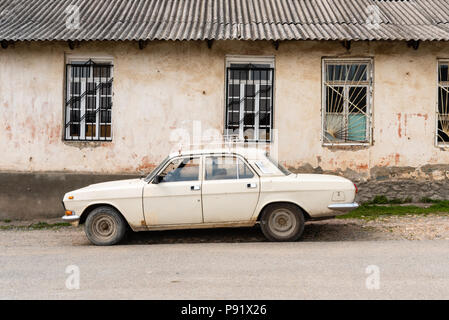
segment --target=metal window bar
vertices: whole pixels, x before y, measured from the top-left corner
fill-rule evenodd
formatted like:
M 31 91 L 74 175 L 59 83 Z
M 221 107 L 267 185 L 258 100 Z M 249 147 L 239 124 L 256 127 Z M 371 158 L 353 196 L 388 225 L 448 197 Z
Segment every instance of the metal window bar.
M 368 143 L 370 131 L 370 107 L 371 87 L 372 83 L 371 76 L 371 67 L 369 62 L 358 62 L 326 61 L 324 64 L 324 80 L 323 93 L 324 103 L 323 112 L 324 116 L 323 127 L 323 139 L 324 143 L 332 144 L 337 143 Z
M 437 124 L 437 144 L 449 144 L 449 62 L 439 62 L 438 67 L 438 93 Z
M 226 99 L 225 134 L 228 140 L 232 140 L 250 142 L 270 142 L 272 133 L 273 123 L 273 92 L 274 68 L 263 68 L 250 64 L 246 64 L 241 67 L 228 67 L 226 77 Z
M 72 63 L 66 65 L 66 84 L 65 107 L 65 140 L 74 141 L 112 141 L 111 128 L 113 64 L 96 63 L 90 60 L 85 63 Z

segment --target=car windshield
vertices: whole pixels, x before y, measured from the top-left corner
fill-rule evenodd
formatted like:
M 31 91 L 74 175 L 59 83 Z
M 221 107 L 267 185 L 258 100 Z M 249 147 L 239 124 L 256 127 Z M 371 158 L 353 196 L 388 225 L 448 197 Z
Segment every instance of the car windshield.
M 157 173 L 165 164 L 168 161 L 169 157 L 167 156 L 149 175 L 145 178 L 145 181 L 150 181 Z
M 281 171 L 284 175 L 288 175 L 293 174 L 281 164 L 270 156 L 267 152 L 266 155 L 267 159 Z

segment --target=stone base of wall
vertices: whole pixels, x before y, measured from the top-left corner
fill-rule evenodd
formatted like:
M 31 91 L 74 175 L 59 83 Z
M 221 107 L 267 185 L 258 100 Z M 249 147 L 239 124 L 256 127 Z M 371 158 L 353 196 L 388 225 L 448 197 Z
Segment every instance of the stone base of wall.
M 386 180 L 382 181 L 370 180 L 363 182 L 357 183 L 359 190 L 357 197 L 357 201 L 362 203 L 371 200 L 376 196 L 383 195 L 390 199 L 399 199 L 403 200 L 409 198 L 414 202 L 420 202 L 422 198 L 430 198 L 436 200 L 449 200 L 449 180 L 445 179 L 445 180 L 419 181 L 410 179 L 403 179 L 399 180 Z
M 115 175 L 93 174 L 59 173 L 24 173 L 0 172 L 0 220 L 8 219 L 15 220 L 26 220 L 40 218 L 51 218 L 62 217 L 64 213 L 62 205 L 62 201 L 64 194 L 72 190 L 78 189 L 94 183 L 109 181 L 114 180 L 136 178 L 136 175 Z
M 15 220 L 24 220 L 40 218 L 55 218 L 63 215 L 62 198 L 66 192 L 86 186 L 90 184 L 114 180 L 136 178 L 138 175 L 116 175 L 94 174 L 64 173 L 17 173 L 5 172 L 0 174 L 0 220 L 8 219 Z M 378 195 L 384 195 L 390 199 L 402 199 L 411 198 L 414 202 L 418 202 L 424 197 L 435 199 L 449 199 L 449 178 L 437 181 L 420 181 L 412 179 L 403 179 L 401 180 L 371 180 L 356 183 L 359 189 L 357 197 L 357 202 L 365 202 L 371 200 Z
M 449 164 L 442 164 L 424 165 L 420 167 L 381 167 L 377 166 L 370 169 L 369 172 L 358 172 L 350 169 L 342 170 L 328 171 L 324 170 L 320 167 L 314 167 L 310 164 L 306 164 L 297 168 L 289 168 L 290 172 L 299 173 L 333 174 L 345 177 L 356 183 L 359 189 L 356 200 L 361 203 L 372 200 L 375 196 L 385 196 L 389 199 L 410 199 L 414 202 L 420 202 L 422 198 L 428 198 L 436 200 L 449 200 Z

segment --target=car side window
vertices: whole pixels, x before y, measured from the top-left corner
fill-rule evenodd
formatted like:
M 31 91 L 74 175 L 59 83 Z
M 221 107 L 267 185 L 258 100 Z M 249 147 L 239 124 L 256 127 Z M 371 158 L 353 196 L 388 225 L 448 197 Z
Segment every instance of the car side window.
M 241 159 L 238 159 L 238 166 L 239 174 L 238 178 L 241 179 L 246 179 L 253 178 L 254 176 L 254 174 L 248 166 L 248 165 L 244 163 Z
M 241 179 L 252 178 L 254 175 L 247 165 L 240 159 L 236 157 L 226 156 L 207 156 L 205 163 L 205 180 L 218 180 Z
M 191 157 L 187 158 L 178 158 L 171 161 L 169 165 L 158 175 L 162 177 L 159 183 L 170 182 L 193 181 L 199 180 L 199 174 L 200 158 L 198 157 L 194 158 Z

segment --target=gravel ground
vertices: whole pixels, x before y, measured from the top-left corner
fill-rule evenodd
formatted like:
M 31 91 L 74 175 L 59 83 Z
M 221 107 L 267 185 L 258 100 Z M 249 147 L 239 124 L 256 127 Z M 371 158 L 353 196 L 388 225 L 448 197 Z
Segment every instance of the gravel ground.
M 449 215 L 385 217 L 374 221 L 339 219 L 308 223 L 302 241 L 287 243 L 267 242 L 258 228 L 244 228 L 147 232 L 131 233 L 122 246 L 100 247 L 91 245 L 84 234 L 83 228 L 64 227 L 35 230 L 20 229 L 0 230 L 0 299 L 210 299 L 449 299 L 449 267 L 448 263 Z M 77 267 L 81 278 L 79 289 L 74 290 L 67 287 L 69 265 Z M 379 288 L 368 288 L 367 283 L 372 274 L 374 265 L 380 277 Z M 19 224 L 26 226 L 39 221 L 24 221 Z M 18 222 L 10 222 L 5 225 L 18 225 Z M 50 224 L 60 220 L 46 220 Z
M 304 240 L 315 241 L 339 241 L 348 240 L 352 241 L 363 240 L 431 240 L 442 239 L 449 240 L 449 214 L 434 214 L 426 216 L 418 215 L 397 216 L 383 217 L 368 221 L 360 219 L 336 219 L 319 222 L 313 222 L 306 226 L 306 231 L 304 236 Z
M 435 240 L 440 239 L 449 240 L 449 214 L 432 214 L 425 216 L 413 215 L 384 217 L 368 221 L 360 219 L 337 219 L 307 222 L 302 241 L 357 241 L 388 240 Z M 259 242 L 266 241 L 258 226 L 251 228 L 234 228 L 212 229 L 182 230 L 146 232 L 133 233 L 129 234 L 124 244 L 143 244 L 186 243 L 249 242 Z M 1 230 L 0 233 L 19 232 L 27 239 L 26 232 L 37 232 L 48 235 L 49 241 L 57 235 L 61 235 L 72 240 L 74 244 L 89 244 L 84 234 L 83 227 L 62 227 L 57 228 L 38 230 L 15 229 L 9 230 Z M 39 222 L 39 220 L 27 221 L 0 222 L 0 226 L 25 226 Z M 58 219 L 43 220 L 49 224 L 62 222 Z

